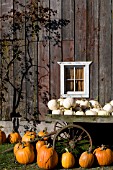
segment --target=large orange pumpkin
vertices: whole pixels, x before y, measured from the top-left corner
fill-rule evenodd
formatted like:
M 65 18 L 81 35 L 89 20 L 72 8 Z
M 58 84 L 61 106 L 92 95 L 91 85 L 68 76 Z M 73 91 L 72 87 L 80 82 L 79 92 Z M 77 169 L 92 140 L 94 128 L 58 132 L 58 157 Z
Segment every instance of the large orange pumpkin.
M 16 143 L 13 149 L 13 152 L 15 156 L 16 154 L 16 153 L 18 150 L 23 148 L 24 147 L 29 147 L 29 148 L 34 150 L 34 149 L 33 145 L 29 142 L 20 142 Z
M 66 149 L 66 152 L 62 154 L 61 161 L 62 167 L 65 168 L 73 168 L 75 164 L 75 159 L 73 154 Z
M 33 162 L 35 157 L 35 155 L 33 149 L 31 149 L 27 146 L 23 147 L 22 148 L 20 147 L 16 152 L 15 156 L 17 161 L 21 164 L 28 164 Z
M 83 168 L 91 168 L 94 162 L 94 154 L 90 151 L 84 151 L 80 156 L 79 161 L 79 165 Z
M 113 161 L 113 154 L 112 150 L 108 148 L 103 145 L 102 146 L 95 149 L 94 152 L 93 152 L 96 158 L 97 162 L 100 166 L 106 166 L 107 164 L 107 166 L 111 164 Z
M 37 159 L 37 166 L 38 164 L 39 168 L 46 169 L 53 169 L 57 166 L 58 162 L 58 155 L 54 148 L 53 147 L 49 147 L 49 145 L 44 145 L 39 149 Z
M 0 129 L 0 144 L 2 144 L 6 142 L 6 136 L 5 132 Z
M 17 142 L 21 141 L 21 137 L 19 133 L 17 132 L 11 132 L 8 136 L 8 141 L 11 143 L 19 143 Z

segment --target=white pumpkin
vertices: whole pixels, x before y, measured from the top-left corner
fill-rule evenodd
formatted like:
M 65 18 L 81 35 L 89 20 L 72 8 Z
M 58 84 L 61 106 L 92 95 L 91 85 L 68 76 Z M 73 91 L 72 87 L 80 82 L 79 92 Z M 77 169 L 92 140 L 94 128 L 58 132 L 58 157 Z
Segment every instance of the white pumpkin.
M 111 114 L 107 111 L 102 109 L 99 111 L 98 110 L 98 115 L 101 116 L 107 116 Z
M 90 107 L 90 104 L 88 100 L 81 100 L 80 104 L 80 108 L 81 107 L 85 109 Z
M 95 100 L 91 100 L 88 102 L 90 102 L 92 107 L 97 108 L 101 108 L 101 106 L 99 102 Z
M 76 106 L 80 106 L 81 100 L 78 99 L 74 102 L 76 102 Z
M 52 114 L 55 115 L 63 115 L 63 111 L 59 109 L 57 110 L 52 110 Z
M 65 110 L 64 113 L 64 115 L 73 115 L 73 111 L 71 110 Z
M 85 113 L 87 115 L 98 115 L 98 113 L 96 111 L 92 110 L 86 110 Z
M 104 105 L 103 109 L 109 112 L 110 114 L 113 110 L 113 106 L 109 103 L 108 103 Z
M 80 111 L 75 112 L 75 115 L 85 115 L 85 114 L 82 110 L 78 110 Z
M 59 104 L 56 99 L 53 99 L 49 101 L 48 104 L 48 108 L 51 110 L 57 110 L 59 108 Z
M 74 98 L 68 97 L 64 99 L 63 104 L 64 108 L 68 109 L 72 107 L 75 107 L 76 104 Z
M 64 99 L 63 98 L 59 98 L 58 101 L 60 106 L 63 106 L 63 103 Z

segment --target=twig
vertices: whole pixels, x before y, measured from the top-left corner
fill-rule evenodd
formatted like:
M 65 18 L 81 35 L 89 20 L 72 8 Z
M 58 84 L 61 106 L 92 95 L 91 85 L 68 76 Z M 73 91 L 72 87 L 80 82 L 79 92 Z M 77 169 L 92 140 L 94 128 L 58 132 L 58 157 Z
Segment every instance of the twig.
M 0 152 L 0 154 L 3 154 L 7 152 L 13 151 L 13 147 L 11 148 L 10 148 L 4 151 Z

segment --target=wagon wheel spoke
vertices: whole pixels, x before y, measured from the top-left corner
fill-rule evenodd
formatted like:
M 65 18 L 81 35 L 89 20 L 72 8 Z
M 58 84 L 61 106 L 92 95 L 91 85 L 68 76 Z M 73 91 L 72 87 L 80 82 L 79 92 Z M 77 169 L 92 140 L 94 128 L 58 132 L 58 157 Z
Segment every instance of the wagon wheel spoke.
M 67 125 L 67 122 L 62 122 L 64 121 L 58 122 L 59 121 L 55 122 L 54 129 L 55 131 L 58 130 Z
M 75 136 L 73 139 L 76 143 L 77 141 L 85 139 L 88 137 L 84 131 L 81 132 L 81 133 L 77 135 L 76 133 Z M 82 135 L 85 133 L 85 136 Z

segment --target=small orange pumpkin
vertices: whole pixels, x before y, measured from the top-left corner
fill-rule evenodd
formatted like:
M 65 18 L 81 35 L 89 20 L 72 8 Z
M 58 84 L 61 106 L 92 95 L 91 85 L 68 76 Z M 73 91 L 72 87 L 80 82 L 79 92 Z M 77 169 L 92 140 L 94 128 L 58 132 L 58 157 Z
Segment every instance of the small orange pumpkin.
M 91 150 L 87 151 L 84 151 L 80 156 L 79 161 L 79 165 L 83 168 L 91 168 L 94 162 L 94 155 L 91 151 Z
M 49 133 L 47 132 L 47 128 L 45 127 L 45 129 L 43 131 L 39 131 L 38 134 L 39 137 L 42 137 L 44 140 L 48 140 L 48 137 L 44 137 L 46 135 Z M 44 137 L 44 138 L 43 137 Z
M 46 169 L 53 169 L 57 166 L 58 162 L 58 155 L 54 148 L 52 147 L 50 147 L 49 143 L 48 145 L 44 145 L 39 149 L 37 159 L 37 166 L 38 164 L 39 168 Z
M 36 137 L 36 132 L 34 131 L 26 131 L 25 134 L 30 135 L 35 135 Z
M 66 147 L 66 152 L 62 154 L 61 161 L 62 167 L 65 168 L 73 168 L 75 164 L 75 157 L 74 156 L 71 152 L 70 153 Z
M 112 150 L 103 145 L 101 145 L 101 147 L 96 148 L 93 153 L 94 153 L 95 156 L 97 161 L 98 165 L 102 166 L 106 166 L 110 165 L 113 161 L 113 154 Z
M 14 143 L 19 143 L 17 142 L 21 141 L 22 138 L 21 137 L 19 133 L 17 132 L 13 132 L 15 131 L 11 132 L 8 136 L 8 141 L 13 144 Z
M 28 131 L 23 135 L 22 140 L 22 142 L 28 142 L 34 140 L 36 136 L 36 133 L 35 132 L 31 132 L 29 131 L 28 133 Z
M 0 129 L 0 144 L 2 144 L 6 142 L 6 136 L 5 132 Z

